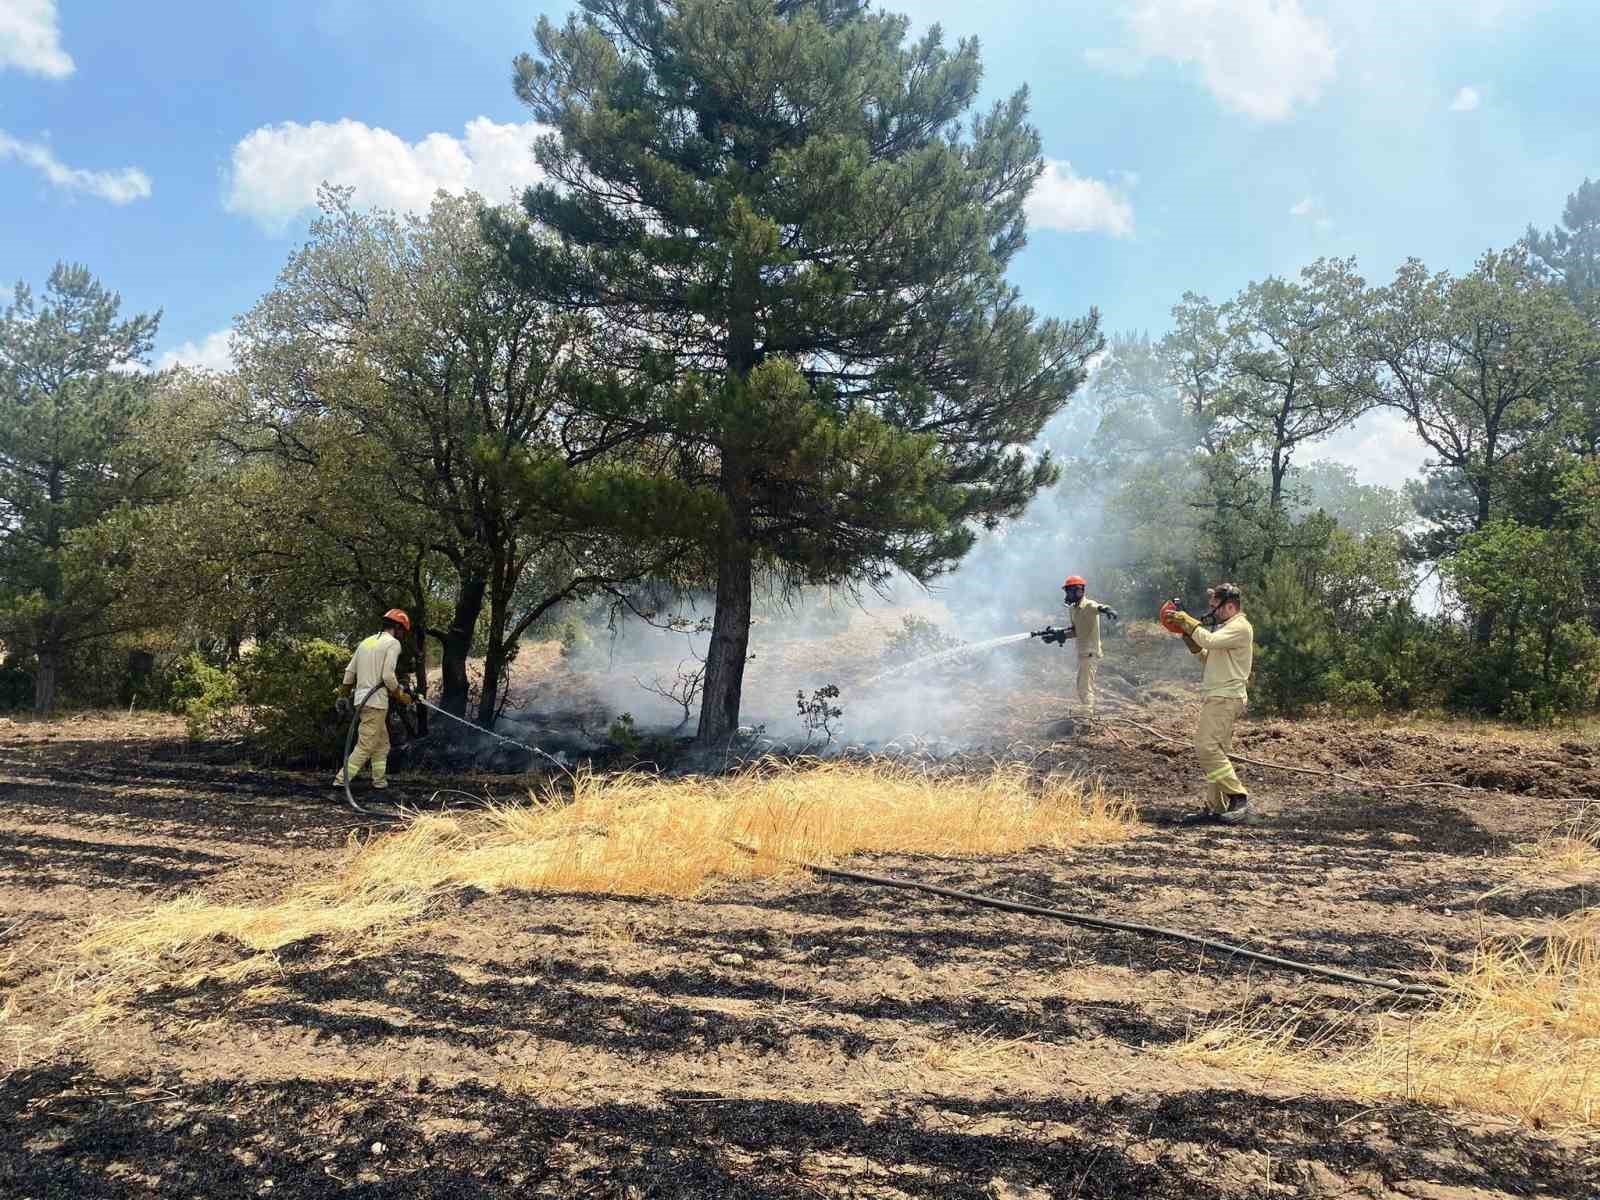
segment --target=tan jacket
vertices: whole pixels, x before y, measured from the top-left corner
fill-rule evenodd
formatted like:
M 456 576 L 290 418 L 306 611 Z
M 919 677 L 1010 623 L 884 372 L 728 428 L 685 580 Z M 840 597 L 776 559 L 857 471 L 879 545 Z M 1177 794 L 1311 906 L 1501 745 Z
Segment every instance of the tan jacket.
M 1205 697 L 1248 699 L 1246 685 L 1253 666 L 1253 629 L 1243 613 L 1238 613 L 1211 632 L 1202 626 L 1192 629 L 1190 637 L 1200 648 L 1203 663 L 1202 692 Z
M 354 701 L 359 704 L 370 689 L 380 684 L 384 685 L 367 702 L 366 707 L 386 709 L 389 703 L 388 689 L 398 689 L 400 685 L 395 671 L 401 650 L 400 642 L 387 632 L 370 635 L 359 644 L 346 669 L 343 681 L 345 685 L 354 685 Z
M 1085 596 L 1078 604 L 1068 609 L 1075 635 L 1074 639 L 1078 657 L 1101 657 L 1100 619 L 1101 605 Z

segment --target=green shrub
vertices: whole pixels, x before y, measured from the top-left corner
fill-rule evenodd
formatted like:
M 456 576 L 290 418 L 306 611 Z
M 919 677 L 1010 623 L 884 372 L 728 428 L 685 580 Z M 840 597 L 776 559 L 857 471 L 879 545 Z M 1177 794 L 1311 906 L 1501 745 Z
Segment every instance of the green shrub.
M 231 668 L 214 667 L 196 652 L 182 658 L 173 673 L 173 704 L 185 717 L 191 738 L 234 737 L 246 738 L 268 762 L 310 765 L 336 763 L 341 759 L 348 723 L 335 711 L 334 694 L 350 656 L 345 648 L 313 638 L 305 641 L 272 640 L 262 643 Z
M 1384 695 L 1375 682 L 1368 679 L 1349 679 L 1336 669 L 1325 676 L 1321 687 L 1328 703 L 1337 712 L 1367 716 L 1377 714 L 1384 706 Z
M 8 656 L 0 666 L 0 711 L 18 711 L 31 708 L 34 700 L 34 676 L 13 656 Z
M 245 732 L 243 714 L 238 711 L 241 697 L 238 677 L 233 671 L 212 665 L 199 652 L 191 652 L 176 663 L 171 673 L 170 706 L 185 718 L 189 737 L 197 739 L 241 734 Z
M 240 695 L 254 739 L 269 761 L 326 764 L 340 761 L 347 723 L 339 718 L 334 706 L 334 695 L 351 654 L 347 649 L 316 638 L 303 641 L 268 640 L 242 659 L 237 670 Z
M 1336 659 L 1337 647 L 1329 615 L 1292 566 L 1285 561 L 1269 571 L 1257 597 L 1247 603 L 1255 632 L 1254 687 L 1252 691 L 1263 709 L 1293 715 L 1323 698 L 1323 679 Z

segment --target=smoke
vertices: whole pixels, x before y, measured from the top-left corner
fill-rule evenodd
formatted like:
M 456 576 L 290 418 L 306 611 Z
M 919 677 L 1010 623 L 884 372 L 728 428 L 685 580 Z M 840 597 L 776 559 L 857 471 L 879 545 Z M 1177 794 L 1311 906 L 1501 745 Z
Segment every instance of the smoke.
M 798 596 L 757 596 L 740 716 L 755 742 L 777 750 L 834 753 L 849 749 L 909 749 L 958 752 L 995 744 L 995 716 L 1022 697 L 1069 693 L 1076 653 L 1027 639 L 921 664 L 912 660 L 1064 622 L 1060 585 L 1066 573 L 1086 574 L 1092 582 L 1104 552 L 1103 504 L 1095 490 L 1083 487 L 1069 469 L 1060 484 L 1039 494 L 1020 518 L 984 534 L 957 570 L 925 587 L 906 577 L 893 579 L 881 594 L 811 588 Z M 596 606 L 573 619 L 561 663 L 539 663 L 539 685 L 514 688 L 501 731 L 520 731 L 577 752 L 606 745 L 615 722 L 627 715 L 630 734 L 644 739 L 692 736 L 699 713 L 662 694 L 681 690 L 705 660 L 714 605 L 709 594 L 658 600 L 652 620 Z M 1079 457 L 1100 421 L 1100 406 L 1086 388 L 1047 426 L 1034 450 L 1064 461 Z M 798 705 L 829 685 L 839 687 L 842 716 L 825 729 L 809 727 Z M 1116 643 L 1116 630 L 1106 630 L 1108 654 Z
M 1147 617 L 1152 587 L 1171 587 L 1168 596 L 1201 581 L 1179 579 L 1178 571 L 1192 568 L 1197 511 L 1184 500 L 1204 487 L 1193 453 L 1193 439 L 1141 339 L 1119 339 L 1094 365 L 1087 383 L 1026 452 L 1047 453 L 1062 466 L 1061 482 L 1037 495 L 1020 517 L 982 535 L 956 570 L 923 586 L 907 578 L 893 579 L 880 595 L 811 589 L 796 597 L 757 597 L 740 713 L 752 746 L 833 754 L 843 749 L 961 751 L 999 749 L 1017 737 L 1035 736 L 1071 712 L 1076 650 L 1022 639 L 957 656 L 938 657 L 955 643 L 975 644 L 1066 623 L 1060 585 L 1069 573 L 1086 577 L 1089 597 L 1114 605 L 1132 621 Z M 533 691 L 515 691 L 507 723 L 576 751 L 605 747 L 620 717 L 633 737 L 672 739 L 693 736 L 698 717 L 698 698 L 686 709 L 665 694 L 681 689 L 705 661 L 713 604 L 710 595 L 657 600 L 654 623 L 597 608 L 584 614 L 560 664 L 545 664 Z M 1305 479 L 1316 501 L 1363 506 L 1337 515 L 1351 529 L 1392 512 L 1401 499 L 1380 489 L 1355 487 L 1347 473 L 1312 470 Z M 826 731 L 808 726 L 796 703 L 836 685 L 843 714 Z M 1118 667 L 1129 658 L 1122 625 L 1102 620 L 1104 690 L 1114 690 Z

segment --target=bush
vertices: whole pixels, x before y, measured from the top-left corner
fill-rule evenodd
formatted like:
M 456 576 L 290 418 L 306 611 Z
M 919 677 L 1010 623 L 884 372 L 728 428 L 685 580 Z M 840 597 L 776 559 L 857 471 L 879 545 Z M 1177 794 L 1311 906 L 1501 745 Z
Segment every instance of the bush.
M 235 710 L 240 701 L 239 683 L 236 675 L 229 670 L 212 665 L 197 651 L 181 657 L 171 670 L 170 695 L 170 708 L 186 718 L 190 737 L 199 738 L 226 732 L 235 718 Z
M 338 716 L 332 699 L 350 655 L 347 649 L 314 638 L 306 641 L 268 640 L 246 655 L 231 669 L 210 666 L 198 653 L 185 656 L 173 673 L 174 702 L 186 718 L 191 738 L 234 736 L 250 739 L 267 761 L 308 765 L 337 763 L 342 757 L 347 722 Z
M 340 683 L 351 653 L 344 648 L 319 639 L 300 641 L 272 640 L 261 645 L 241 660 L 238 669 L 239 691 L 255 739 L 270 761 L 324 764 L 341 760 L 346 726 L 334 709 L 334 693 Z
M 1255 634 L 1255 674 L 1259 683 L 1253 690 L 1264 709 L 1293 715 L 1323 698 L 1323 680 L 1336 660 L 1337 644 L 1327 612 L 1290 563 L 1276 564 L 1268 573 L 1257 598 L 1250 606 Z
M 18 711 L 31 708 L 34 700 L 34 676 L 12 656 L 8 656 L 0 666 L 0 711 Z
M 1375 714 L 1384 707 L 1384 697 L 1378 686 L 1369 679 L 1347 679 L 1337 668 L 1324 677 L 1322 689 L 1328 703 L 1336 711 L 1366 716 Z
M 909 663 L 931 654 L 963 645 L 963 639 L 946 633 L 928 619 L 912 614 L 902 617 L 902 627 L 891 635 L 885 650 L 884 662 L 897 665 Z

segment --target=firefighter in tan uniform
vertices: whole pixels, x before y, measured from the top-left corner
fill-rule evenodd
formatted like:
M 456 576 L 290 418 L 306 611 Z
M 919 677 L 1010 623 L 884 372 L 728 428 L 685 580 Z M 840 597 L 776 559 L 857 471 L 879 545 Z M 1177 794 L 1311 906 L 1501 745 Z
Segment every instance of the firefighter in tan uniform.
M 1115 622 L 1119 616 L 1112 608 L 1086 597 L 1086 579 L 1077 575 L 1069 575 L 1063 585 L 1064 601 L 1070 616 L 1071 626 L 1064 634 L 1065 638 L 1074 640 L 1077 658 L 1076 694 L 1080 710 L 1086 715 L 1092 715 L 1095 707 L 1095 683 L 1102 651 L 1100 632 L 1100 618 L 1102 614 Z
M 1242 824 L 1252 818 L 1248 793 L 1229 758 L 1234 726 L 1247 704 L 1247 683 L 1253 664 L 1253 628 L 1242 612 L 1242 593 L 1234 584 L 1222 583 L 1207 592 L 1216 626 L 1207 630 L 1202 621 L 1182 611 L 1175 601 L 1169 601 L 1160 612 L 1163 626 L 1182 635 L 1191 652 L 1199 655 L 1203 662 L 1201 709 L 1193 743 L 1205 783 L 1205 809 L 1187 820 L 1191 822 L 1219 821 Z
M 396 607 L 384 614 L 381 631 L 363 640 L 352 656 L 336 694 L 343 702 L 352 699 L 361 706 L 356 747 L 333 781 L 333 787 L 343 787 L 370 762 L 373 789 L 387 789 L 387 760 L 390 747 L 387 719 L 390 698 L 403 705 L 412 701 L 395 672 L 401 651 L 400 635 L 410 633 L 409 616 Z

